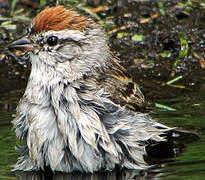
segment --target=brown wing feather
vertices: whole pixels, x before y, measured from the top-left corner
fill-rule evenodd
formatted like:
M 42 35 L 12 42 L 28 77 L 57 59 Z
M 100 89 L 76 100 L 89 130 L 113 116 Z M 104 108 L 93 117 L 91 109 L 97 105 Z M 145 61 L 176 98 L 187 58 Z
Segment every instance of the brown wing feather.
M 98 81 L 99 85 L 102 85 L 105 90 L 110 94 L 110 99 L 115 103 L 128 108 L 131 110 L 144 112 L 149 110 L 150 109 L 146 102 L 145 101 L 144 97 L 137 84 L 137 83 L 133 82 L 132 78 L 131 77 L 125 69 L 119 64 L 118 59 L 117 59 L 113 56 L 111 56 L 108 65 L 109 68 L 99 77 Z

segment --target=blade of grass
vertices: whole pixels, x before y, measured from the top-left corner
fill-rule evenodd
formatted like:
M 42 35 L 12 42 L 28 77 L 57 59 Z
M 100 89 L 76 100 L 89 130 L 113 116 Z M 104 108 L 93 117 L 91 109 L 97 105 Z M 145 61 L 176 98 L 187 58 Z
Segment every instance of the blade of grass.
M 13 0 L 11 6 L 11 15 L 13 15 L 13 13 L 17 3 L 18 3 L 18 0 Z
M 172 84 L 183 78 L 183 76 L 181 75 L 165 83 L 168 85 Z
M 156 103 L 155 102 L 155 107 L 166 110 L 171 111 L 175 111 L 177 110 L 173 108 L 162 104 Z
M 12 6 L 11 7 L 13 11 L 15 7 L 18 1 L 19 0 L 13 0 L 12 2 Z

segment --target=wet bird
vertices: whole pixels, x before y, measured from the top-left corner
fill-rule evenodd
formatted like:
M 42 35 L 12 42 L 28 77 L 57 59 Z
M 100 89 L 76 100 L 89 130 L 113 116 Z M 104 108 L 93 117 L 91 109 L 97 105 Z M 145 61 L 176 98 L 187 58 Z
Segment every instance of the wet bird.
M 89 172 L 93 172 L 101 170 L 111 170 L 117 166 L 132 169 L 144 169 L 150 167 L 143 158 L 146 154 L 146 147 L 150 141 L 155 142 L 164 141 L 163 134 L 170 130 L 170 128 L 155 121 L 147 114 L 142 112 L 144 108 L 145 102 L 144 97 L 138 86 L 132 79 L 125 69 L 121 66 L 118 59 L 114 57 L 109 49 L 105 32 L 92 20 L 62 6 L 48 7 L 38 14 L 33 20 L 26 36 L 10 44 L 9 49 L 19 49 L 27 51 L 29 53 L 32 66 L 26 90 L 18 105 L 16 116 L 13 122 L 17 138 L 23 141 L 24 145 L 18 148 L 22 155 L 15 166 L 15 170 L 31 171 L 32 170 L 44 170 L 49 167 L 52 171 L 70 172 L 74 171 Z

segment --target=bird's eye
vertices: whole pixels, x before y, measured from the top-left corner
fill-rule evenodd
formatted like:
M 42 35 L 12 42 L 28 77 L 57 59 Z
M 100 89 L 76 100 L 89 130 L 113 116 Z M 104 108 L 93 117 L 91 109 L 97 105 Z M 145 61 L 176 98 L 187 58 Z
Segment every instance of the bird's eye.
M 55 46 L 58 42 L 58 37 L 54 36 L 52 36 L 48 38 L 47 41 L 48 45 L 51 46 Z

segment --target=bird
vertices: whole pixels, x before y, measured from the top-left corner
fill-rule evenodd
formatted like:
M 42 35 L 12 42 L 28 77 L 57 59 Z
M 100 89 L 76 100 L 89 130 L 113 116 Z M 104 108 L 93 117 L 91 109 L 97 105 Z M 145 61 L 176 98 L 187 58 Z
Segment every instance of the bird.
M 22 141 L 22 145 L 17 148 L 21 155 L 14 166 L 14 170 L 27 171 L 34 171 L 50 169 L 54 172 L 62 172 L 69 173 L 78 171 L 88 173 L 93 173 L 99 171 L 111 171 L 117 167 L 123 168 L 140 170 L 150 168 L 150 165 L 144 159 L 147 153 L 145 148 L 151 143 L 167 141 L 163 135 L 173 129 L 152 119 L 148 113 L 143 111 L 146 105 L 145 99 L 139 87 L 126 70 L 121 64 L 119 59 L 114 56 L 108 45 L 108 38 L 103 28 L 91 19 L 63 6 L 55 6 L 53 7 L 47 7 L 34 17 L 28 30 L 24 37 L 11 43 L 8 48 L 11 50 L 18 49 L 24 51 L 29 54 L 29 59 L 31 63 L 31 70 L 26 89 L 23 96 L 17 105 L 16 116 L 12 122 L 16 133 L 16 137 Z

